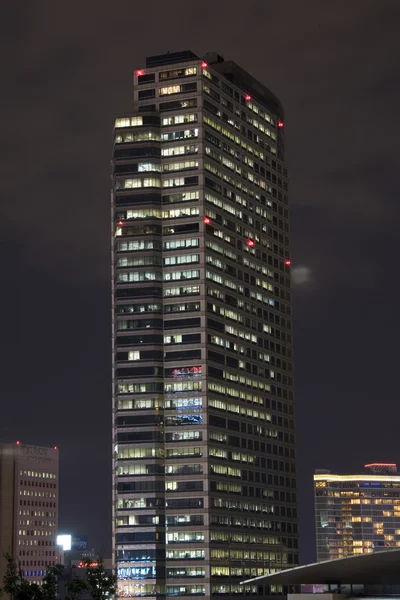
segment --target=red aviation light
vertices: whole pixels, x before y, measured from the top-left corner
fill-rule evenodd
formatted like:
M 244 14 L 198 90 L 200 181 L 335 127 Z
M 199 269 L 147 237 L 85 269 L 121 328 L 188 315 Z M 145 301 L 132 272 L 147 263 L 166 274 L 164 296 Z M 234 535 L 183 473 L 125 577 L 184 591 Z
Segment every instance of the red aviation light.
M 54 450 L 58 450 L 58 447 L 56 446 L 54 446 Z
M 290 266 L 291 264 L 291 260 L 287 259 L 287 261 L 286 259 L 284 263 L 286 266 Z
M 205 216 L 203 220 L 204 224 L 209 224 L 211 223 L 211 219 L 209 217 Z
M 204 61 L 201 62 L 201 66 L 202 68 L 206 68 L 208 67 L 208 63 Z
M 279 120 L 278 120 L 277 124 L 278 128 L 283 128 L 284 126 L 284 125 L 283 121 Z
M 248 101 L 250 101 L 251 100 L 251 96 L 248 94 L 245 95 L 245 100 Z
M 254 247 L 255 245 L 255 243 L 253 239 L 248 239 L 247 242 L 246 242 L 249 247 Z
M 125 223 L 121 220 L 117 222 L 118 227 L 119 226 L 123 226 L 124 224 Z
M 16 441 L 16 445 L 20 445 L 20 441 Z
M 136 70 L 135 73 L 136 76 L 140 76 L 145 74 L 145 70 L 143 69 L 138 69 L 140 70 Z

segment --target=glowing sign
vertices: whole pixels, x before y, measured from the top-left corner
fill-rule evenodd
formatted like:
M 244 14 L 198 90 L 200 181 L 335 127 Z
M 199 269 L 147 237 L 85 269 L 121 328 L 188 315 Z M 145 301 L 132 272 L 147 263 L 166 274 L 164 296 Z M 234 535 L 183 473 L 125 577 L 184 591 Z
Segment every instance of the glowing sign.
M 72 536 L 70 535 L 58 535 L 56 539 L 56 541 L 57 545 L 62 547 L 64 551 L 70 551 L 71 549 Z
M 193 366 L 191 367 L 182 367 L 177 369 L 173 369 L 171 375 L 172 377 L 193 376 L 198 376 L 202 374 L 202 367 L 200 366 Z

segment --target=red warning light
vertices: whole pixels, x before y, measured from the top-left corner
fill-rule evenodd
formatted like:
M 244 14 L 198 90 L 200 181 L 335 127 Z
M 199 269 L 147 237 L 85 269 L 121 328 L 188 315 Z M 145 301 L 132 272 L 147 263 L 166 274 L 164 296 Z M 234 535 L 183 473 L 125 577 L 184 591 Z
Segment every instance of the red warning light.
M 209 224 L 211 223 L 211 219 L 209 217 L 205 216 L 203 220 L 203 221 L 205 224 Z
M 135 75 L 138 76 L 144 75 L 145 71 L 144 69 L 140 69 L 135 71 Z
M 251 96 L 248 94 L 245 95 L 245 100 L 248 101 L 250 101 L 251 100 Z
M 20 441 L 16 441 L 16 444 L 19 445 L 20 445 Z
M 254 240 L 250 239 L 247 240 L 247 245 L 250 247 L 254 247 L 255 243 Z
M 279 120 L 278 120 L 277 124 L 278 128 L 283 128 L 284 126 L 284 125 L 283 121 Z
M 287 260 L 286 259 L 284 263 L 286 266 L 290 266 L 291 265 L 291 261 L 288 259 Z
M 117 225 L 119 226 L 123 226 L 124 224 L 125 223 L 121 220 L 119 221 L 118 221 Z
M 56 446 L 54 446 L 54 450 L 58 450 L 58 447 Z
M 208 63 L 204 61 L 201 62 L 201 66 L 202 68 L 206 68 L 208 67 Z

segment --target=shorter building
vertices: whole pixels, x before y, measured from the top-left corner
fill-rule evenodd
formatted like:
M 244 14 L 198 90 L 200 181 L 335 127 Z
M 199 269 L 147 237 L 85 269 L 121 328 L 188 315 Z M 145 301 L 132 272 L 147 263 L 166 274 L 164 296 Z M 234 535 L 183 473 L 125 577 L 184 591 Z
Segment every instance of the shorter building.
M 400 549 L 368 554 L 358 555 L 306 565 L 243 581 L 241 585 L 254 586 L 254 590 L 261 589 L 262 584 L 272 587 L 282 587 L 289 600 L 314 600 L 315 594 L 309 592 L 318 590 L 318 599 L 323 600 L 336 600 L 356 598 L 366 598 L 377 600 L 387 596 L 394 600 L 400 599 Z M 297 593 L 301 587 L 304 593 Z
M 94 552 L 82 552 L 79 558 L 77 558 L 79 552 L 73 552 L 74 558 L 68 555 L 65 564 L 65 568 L 58 580 L 58 596 L 59 600 L 64 600 L 68 595 L 68 585 L 75 579 L 87 580 L 87 575 L 86 560 L 92 560 L 91 565 L 97 566 L 98 557 Z M 112 558 L 106 558 L 102 560 L 104 571 L 106 575 L 112 575 L 114 572 L 112 568 Z M 79 600 L 92 600 L 93 597 L 89 590 L 85 590 L 79 596 Z
M 371 553 L 378 550 L 400 547 L 400 475 L 395 464 L 374 463 L 365 465 L 366 472 L 359 474 L 334 474 L 326 470 L 317 470 L 314 476 L 317 558 L 318 561 L 341 558 L 357 554 Z
M 4 553 L 10 553 L 18 560 L 21 570 L 28 581 L 40 583 L 48 567 L 59 562 L 56 540 L 58 525 L 58 500 L 59 454 L 58 449 L 23 444 L 17 442 L 12 444 L 0 444 L 0 579 L 1 581 L 6 567 Z

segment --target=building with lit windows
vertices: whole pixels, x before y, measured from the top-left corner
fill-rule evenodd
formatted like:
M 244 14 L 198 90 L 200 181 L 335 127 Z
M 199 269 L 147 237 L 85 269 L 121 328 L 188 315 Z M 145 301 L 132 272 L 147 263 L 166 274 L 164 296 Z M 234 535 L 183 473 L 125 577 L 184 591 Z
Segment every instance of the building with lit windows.
M 298 564 L 292 352 L 288 198 L 283 109 L 278 99 L 263 85 L 237 65 L 213 53 L 200 58 L 188 51 L 147 58 L 145 67 L 134 72 L 134 100 L 131 112 L 120 115 L 114 123 L 112 225 L 113 303 L 113 430 L 114 434 L 113 499 L 114 556 L 121 596 L 233 596 L 276 593 L 281 590 L 253 584 L 239 585 L 243 579 L 269 573 Z
M 318 561 L 341 558 L 355 554 L 369 553 L 381 550 L 400 547 L 400 477 L 395 464 L 374 463 L 365 465 L 366 473 L 354 475 L 338 475 L 325 470 L 317 470 L 314 476 L 317 552 Z
M 17 442 L 13 444 L 0 444 L 0 582 L 3 576 L 6 565 L 3 553 L 10 553 L 18 560 L 21 570 L 28 581 L 40 583 L 47 567 L 59 562 L 56 541 L 58 522 L 58 484 L 59 454 L 58 449 L 28 445 Z

